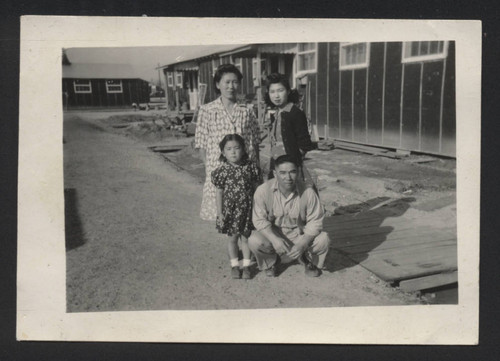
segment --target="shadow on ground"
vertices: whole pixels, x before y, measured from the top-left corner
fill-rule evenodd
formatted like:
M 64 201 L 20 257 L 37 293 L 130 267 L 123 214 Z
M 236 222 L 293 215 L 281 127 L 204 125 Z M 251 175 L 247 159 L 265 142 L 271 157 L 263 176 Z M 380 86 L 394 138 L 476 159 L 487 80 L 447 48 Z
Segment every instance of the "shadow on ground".
M 330 272 L 335 272 L 357 265 L 368 258 L 369 252 L 381 245 L 386 240 L 388 235 L 395 229 L 390 226 L 381 226 L 387 217 L 401 217 L 410 207 L 410 203 L 415 201 L 415 198 L 411 197 L 392 200 L 387 197 L 377 197 L 361 203 L 340 207 L 335 211 L 335 215 L 329 217 L 325 217 L 324 224 L 324 229 L 329 235 L 331 239 L 331 249 L 326 258 L 325 263 L 325 269 Z
M 73 188 L 64 189 L 65 211 L 65 241 L 66 251 L 72 250 L 85 244 L 81 221 L 78 210 L 78 204 L 76 190 Z

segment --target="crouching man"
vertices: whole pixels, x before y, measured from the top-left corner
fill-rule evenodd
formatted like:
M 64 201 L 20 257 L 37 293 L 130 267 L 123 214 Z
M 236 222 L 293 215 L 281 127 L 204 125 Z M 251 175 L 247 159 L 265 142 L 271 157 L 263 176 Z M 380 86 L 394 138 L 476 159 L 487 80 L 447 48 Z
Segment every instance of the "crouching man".
M 305 275 L 313 277 L 319 276 L 329 248 L 330 240 L 327 233 L 322 231 L 324 212 L 317 194 L 313 188 L 307 187 L 302 182 L 298 181 L 298 165 L 294 158 L 284 154 L 275 160 L 274 178 L 259 186 L 254 195 L 254 204 L 252 218 L 255 229 L 249 238 L 249 247 L 255 255 L 259 269 L 265 271 L 266 276 L 273 277 L 277 276 L 277 269 L 279 262 L 288 263 L 296 259 L 305 266 Z

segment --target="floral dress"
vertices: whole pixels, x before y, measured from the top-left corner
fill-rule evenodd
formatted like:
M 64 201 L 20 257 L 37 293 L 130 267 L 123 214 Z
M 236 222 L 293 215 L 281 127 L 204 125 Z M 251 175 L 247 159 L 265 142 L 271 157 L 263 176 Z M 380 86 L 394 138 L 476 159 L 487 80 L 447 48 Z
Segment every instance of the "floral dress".
M 216 227 L 219 232 L 224 234 L 231 235 L 241 234 L 248 237 L 253 228 L 252 221 L 252 200 L 256 185 L 262 183 L 262 176 L 259 168 L 251 161 L 247 160 L 240 165 L 224 164 L 212 172 L 212 182 L 216 188 L 223 189 L 222 220 L 217 222 Z
M 227 111 L 220 97 L 214 101 L 200 107 L 198 115 L 195 137 L 195 148 L 205 149 L 206 153 L 206 177 L 203 189 L 203 195 L 200 214 L 201 219 L 212 221 L 216 219 L 216 189 L 211 180 L 211 172 L 223 164 L 219 161 L 220 151 L 219 144 L 225 135 L 230 134 L 239 134 L 245 141 L 246 150 L 251 160 L 255 162 L 258 167 L 258 149 L 260 141 L 260 133 L 258 123 L 253 111 L 242 105 L 236 105 L 231 115 Z

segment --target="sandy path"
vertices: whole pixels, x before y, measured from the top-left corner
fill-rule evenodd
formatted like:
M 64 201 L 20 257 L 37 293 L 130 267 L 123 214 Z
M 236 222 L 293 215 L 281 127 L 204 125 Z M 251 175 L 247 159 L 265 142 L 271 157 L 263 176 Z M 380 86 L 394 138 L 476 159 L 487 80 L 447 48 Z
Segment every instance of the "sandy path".
M 306 278 L 300 265 L 292 265 L 276 278 L 268 278 L 260 272 L 250 281 L 230 279 L 224 239 L 215 232 L 213 224 L 200 221 L 198 216 L 202 187 L 201 183 L 186 173 L 178 171 L 159 156 L 149 151 L 143 144 L 116 134 L 109 133 L 73 113 L 65 117 L 64 132 L 65 191 L 67 212 L 67 304 L 69 312 L 117 310 L 208 309 L 355 306 L 417 304 L 419 300 L 382 283 L 367 271 L 331 251 L 327 261 L 328 269 L 317 279 Z

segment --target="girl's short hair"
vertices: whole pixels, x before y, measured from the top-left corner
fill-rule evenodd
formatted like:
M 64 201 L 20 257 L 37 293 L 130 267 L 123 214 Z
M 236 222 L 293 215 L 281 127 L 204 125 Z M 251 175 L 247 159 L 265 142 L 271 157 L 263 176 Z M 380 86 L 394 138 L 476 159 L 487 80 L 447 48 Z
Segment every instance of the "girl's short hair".
M 238 79 L 239 82 L 241 82 L 243 78 L 243 76 L 239 69 L 234 65 L 232 64 L 223 64 L 219 65 L 215 72 L 213 82 L 214 82 L 215 92 L 220 95 L 220 91 L 217 87 L 218 82 L 219 83 L 225 73 L 232 73 L 236 75 Z
M 227 162 L 227 160 L 223 153 L 226 143 L 230 141 L 235 141 L 239 143 L 241 148 L 243 151 L 242 159 L 240 160 L 244 161 L 248 159 L 249 158 L 248 153 L 247 153 L 244 139 L 239 135 L 237 134 L 226 134 L 222 140 L 219 144 L 220 150 L 221 150 L 221 154 L 219 158 L 219 160 L 223 162 Z
M 292 90 L 288 79 L 285 75 L 278 73 L 272 73 L 266 78 L 267 84 L 267 91 L 265 95 L 265 100 L 266 104 L 270 106 L 274 106 L 269 96 L 269 91 L 271 84 L 282 84 L 286 89 L 289 93 L 288 97 L 288 101 L 295 104 L 299 103 L 300 95 L 296 89 Z

